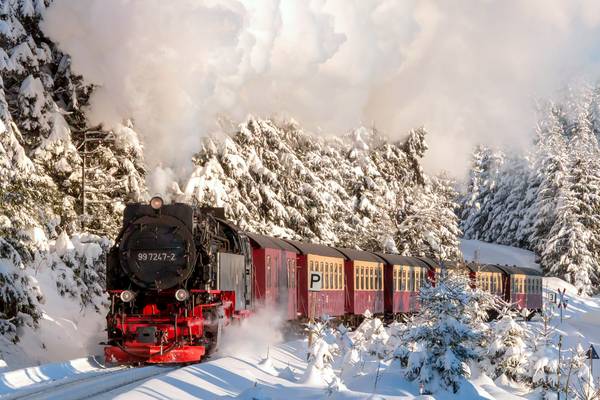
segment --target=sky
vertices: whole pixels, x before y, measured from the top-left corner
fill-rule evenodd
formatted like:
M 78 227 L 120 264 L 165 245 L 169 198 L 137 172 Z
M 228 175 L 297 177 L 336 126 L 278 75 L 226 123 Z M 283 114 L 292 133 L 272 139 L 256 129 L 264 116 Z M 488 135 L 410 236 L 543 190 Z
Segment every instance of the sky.
M 527 0 L 460 0 L 450 1 L 290 0 L 182 0 L 167 2 L 160 0 L 55 0 L 44 16 L 42 30 L 72 57 L 72 69 L 98 87 L 91 97 L 90 123 L 102 123 L 109 128 L 131 118 L 144 144 L 149 167 L 169 168 L 177 174 L 190 168 L 190 156 L 198 149 L 201 138 L 221 130 L 225 119 L 240 123 L 250 114 L 266 117 L 292 117 L 316 135 L 340 135 L 361 125 L 374 126 L 392 138 L 401 140 L 411 128 L 424 126 L 429 133 L 425 166 L 429 172 L 447 171 L 458 177 L 465 173 L 470 152 L 477 143 L 521 151 L 527 147 L 535 126 L 537 100 L 551 98 L 575 80 L 597 81 L 599 69 L 600 41 L 600 1 Z

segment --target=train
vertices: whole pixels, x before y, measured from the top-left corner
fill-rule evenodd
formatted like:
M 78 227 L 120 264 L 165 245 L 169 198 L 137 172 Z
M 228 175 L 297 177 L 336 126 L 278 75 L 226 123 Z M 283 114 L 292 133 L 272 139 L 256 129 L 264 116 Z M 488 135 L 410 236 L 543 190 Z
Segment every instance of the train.
M 442 268 L 465 268 L 473 285 L 500 296 L 519 309 L 539 310 L 542 306 L 542 277 L 540 271 L 514 266 L 465 263 L 457 262 L 444 264 L 424 257 L 412 257 L 328 246 L 246 232 L 225 219 L 224 209 L 197 207 L 182 203 L 165 204 L 161 197 L 155 196 L 147 203 L 130 203 L 124 208 L 122 228 L 107 256 L 106 282 L 110 303 L 107 319 L 107 341 L 104 348 L 106 362 L 124 364 L 156 363 L 161 364 L 182 364 L 198 362 L 218 349 L 224 331 L 228 326 L 248 317 L 259 307 L 270 304 L 276 306 L 289 321 L 300 321 L 327 316 L 356 322 L 366 311 L 389 318 L 417 312 L 419 308 L 418 294 L 421 286 L 434 283 Z

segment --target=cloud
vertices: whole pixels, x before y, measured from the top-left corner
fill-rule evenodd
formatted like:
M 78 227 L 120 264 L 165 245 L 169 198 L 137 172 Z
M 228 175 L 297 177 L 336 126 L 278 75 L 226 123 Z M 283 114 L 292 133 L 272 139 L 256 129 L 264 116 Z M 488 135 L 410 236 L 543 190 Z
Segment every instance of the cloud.
M 132 117 L 144 143 L 149 164 L 180 168 L 188 163 L 201 137 L 217 129 L 216 120 L 219 115 L 241 121 L 249 112 L 264 116 L 289 115 L 316 133 L 338 134 L 362 124 L 376 126 L 392 137 L 401 138 L 411 128 L 423 125 L 430 131 L 427 165 L 430 170 L 445 169 L 459 175 L 464 169 L 469 151 L 475 142 L 524 148 L 533 130 L 535 98 L 551 95 L 574 77 L 598 77 L 600 7 L 596 1 L 529 0 L 525 1 L 459 0 L 455 1 L 275 0 L 236 1 L 86 0 L 55 0 L 44 17 L 43 31 L 72 57 L 73 69 L 98 86 L 91 99 L 91 123 L 102 122 L 110 126 Z

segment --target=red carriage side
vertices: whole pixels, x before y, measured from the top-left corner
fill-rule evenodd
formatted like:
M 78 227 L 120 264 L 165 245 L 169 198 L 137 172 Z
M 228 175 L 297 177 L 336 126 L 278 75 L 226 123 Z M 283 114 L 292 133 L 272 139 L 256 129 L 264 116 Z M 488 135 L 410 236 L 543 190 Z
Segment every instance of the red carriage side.
M 345 266 L 344 271 L 345 275 L 346 293 L 345 305 L 346 313 L 354 315 L 362 315 L 368 310 L 373 314 L 384 314 L 384 281 L 383 260 L 374 254 L 353 249 L 341 248 L 336 249 L 345 256 Z
M 333 317 L 343 316 L 345 312 L 344 268 L 344 255 L 333 248 L 326 246 L 290 240 L 284 240 L 298 250 L 297 267 L 298 315 L 303 318 L 319 318 L 325 315 Z M 318 272 L 322 274 L 323 280 L 322 289 L 318 291 L 310 291 L 308 279 L 311 272 Z
M 254 280 L 253 284 L 254 298 L 258 303 L 263 303 L 270 306 L 281 307 L 285 312 L 286 319 L 296 319 L 297 308 L 296 267 L 298 249 L 280 239 L 247 232 L 245 233 L 251 240 L 253 258 Z
M 384 292 L 385 314 L 412 313 L 418 311 L 419 307 L 418 296 L 420 288 L 427 280 L 432 281 L 434 271 L 427 262 L 420 258 L 406 257 L 394 254 L 375 253 L 385 261 L 384 272 Z

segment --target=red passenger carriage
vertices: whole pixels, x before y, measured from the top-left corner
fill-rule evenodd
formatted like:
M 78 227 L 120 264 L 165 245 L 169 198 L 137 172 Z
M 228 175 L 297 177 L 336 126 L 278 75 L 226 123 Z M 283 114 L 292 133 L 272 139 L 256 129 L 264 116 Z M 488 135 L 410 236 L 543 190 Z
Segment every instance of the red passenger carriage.
M 518 309 L 541 310 L 543 301 L 542 272 L 532 269 L 522 267 L 503 265 L 496 266 L 505 273 L 504 278 L 504 294 L 505 300 L 514 305 Z
M 384 291 L 383 260 L 379 257 L 372 253 L 358 250 L 343 248 L 336 249 L 345 256 L 345 275 L 346 291 L 345 308 L 347 313 L 355 315 L 362 315 L 368 310 L 374 314 L 383 314 L 384 310 Z
M 418 296 L 420 288 L 427 280 L 432 281 L 434 276 L 434 270 L 427 262 L 420 258 L 408 257 L 393 254 L 375 253 L 385 261 L 384 271 L 385 309 L 385 314 L 410 313 L 418 311 L 419 307 Z
M 344 255 L 332 247 L 290 240 L 284 240 L 298 250 L 297 265 L 298 315 L 304 318 L 317 318 L 327 315 L 333 317 L 343 316 L 345 312 L 344 293 Z M 318 291 L 309 291 L 309 278 L 310 272 L 317 272 L 322 274 L 323 280 L 322 289 Z
M 253 287 L 255 300 L 268 305 L 272 305 L 285 310 L 287 319 L 295 319 L 297 310 L 296 294 L 296 269 L 297 249 L 282 239 L 251 233 L 245 233 L 251 240 L 254 275 L 254 283 Z

